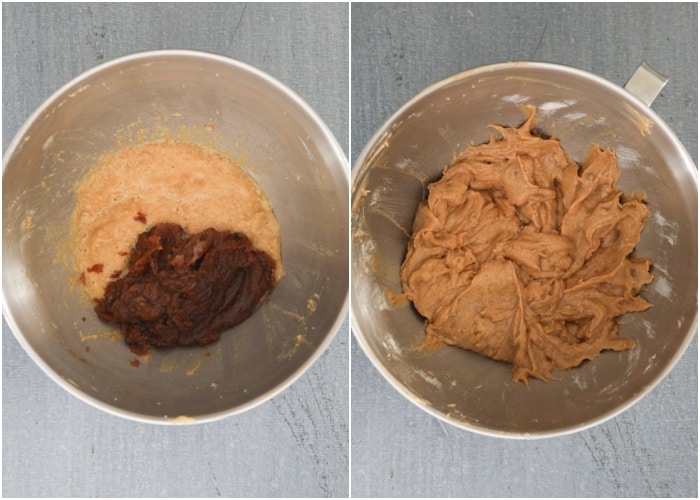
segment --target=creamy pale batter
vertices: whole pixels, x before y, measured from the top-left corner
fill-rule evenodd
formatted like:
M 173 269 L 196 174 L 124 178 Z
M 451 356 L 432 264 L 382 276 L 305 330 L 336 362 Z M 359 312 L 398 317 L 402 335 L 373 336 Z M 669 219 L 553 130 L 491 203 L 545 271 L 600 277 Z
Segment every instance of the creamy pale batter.
M 638 295 L 643 286 L 651 281 L 650 261 L 632 256 L 649 210 L 640 197 L 625 197 L 616 186 L 619 174 L 613 150 L 594 147 L 580 167 L 569 158 L 556 139 L 543 139 L 532 134 L 534 111 L 520 128 L 493 127 L 502 135 L 486 144 L 470 147 L 445 170 L 441 179 L 429 186 L 429 196 L 418 208 L 406 257 L 401 267 L 402 291 L 426 319 L 426 344 L 452 344 L 513 365 L 513 380 L 528 383 L 529 377 L 545 380 L 555 378 L 552 371 L 568 369 L 598 356 L 602 350 L 627 350 L 635 347 L 636 341 L 618 336 L 618 317 L 624 313 L 645 310 L 651 305 Z
M 103 297 L 107 283 L 126 269 L 128 257 L 139 235 L 149 227 L 161 222 L 180 224 L 189 235 L 210 229 L 243 233 L 250 239 L 254 247 L 267 253 L 276 263 L 275 273 L 278 280 L 282 273 L 279 225 L 266 195 L 250 175 L 225 157 L 192 144 L 164 142 L 147 144 L 119 150 L 102 158 L 77 187 L 77 202 L 72 221 L 72 243 L 75 269 L 91 299 L 99 299 Z

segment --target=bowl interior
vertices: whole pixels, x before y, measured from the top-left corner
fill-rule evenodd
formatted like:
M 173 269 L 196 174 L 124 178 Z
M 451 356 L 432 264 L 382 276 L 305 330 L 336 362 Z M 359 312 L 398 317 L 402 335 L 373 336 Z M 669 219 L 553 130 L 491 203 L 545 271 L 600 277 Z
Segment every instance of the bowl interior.
M 161 423 L 182 416 L 201 421 L 244 410 L 272 396 L 297 378 L 329 344 L 345 314 L 348 284 L 348 178 L 346 158 L 328 130 L 301 99 L 266 75 L 243 64 L 216 56 L 182 50 L 140 54 L 113 61 L 86 73 L 58 91 L 30 119 L 5 154 L 3 180 L 3 275 L 4 313 L 21 343 L 44 370 L 72 392 L 101 408 L 131 418 Z M 100 322 L 72 280 L 67 236 L 75 200 L 75 184 L 102 153 L 149 140 L 172 139 L 198 143 L 229 156 L 247 169 L 264 189 L 280 222 L 284 275 L 267 302 L 248 320 L 223 335 L 220 341 L 203 348 L 151 349 L 152 354 L 133 367 L 134 356 L 113 328 Z
M 573 432 L 612 417 L 638 400 L 671 369 L 696 331 L 697 306 L 697 184 L 693 162 L 675 137 L 656 115 L 625 90 L 577 70 L 552 65 L 527 63 L 498 65 L 456 75 L 424 91 L 401 108 L 371 140 L 354 167 L 352 192 L 351 293 L 353 331 L 365 353 L 396 388 L 425 410 L 453 424 L 476 432 L 509 437 L 542 436 Z M 619 187 L 626 192 L 645 192 L 651 212 L 636 252 L 651 257 L 655 279 L 642 294 L 654 305 L 647 312 L 625 316 L 620 335 L 637 340 L 638 348 L 624 353 L 604 352 L 598 359 L 557 375 L 562 379 L 545 383 L 534 380 L 529 389 L 511 381 L 511 366 L 452 346 L 432 352 L 417 350 L 424 337 L 423 320 L 410 305 L 395 307 L 388 302 L 386 291 L 401 292 L 399 269 L 404 257 L 417 205 L 426 194 L 426 184 L 438 179 L 442 171 L 466 146 L 488 141 L 491 124 L 518 126 L 526 119 L 525 104 L 538 106 L 539 132 L 561 139 L 562 147 L 579 163 L 592 143 L 614 148 L 621 172 Z

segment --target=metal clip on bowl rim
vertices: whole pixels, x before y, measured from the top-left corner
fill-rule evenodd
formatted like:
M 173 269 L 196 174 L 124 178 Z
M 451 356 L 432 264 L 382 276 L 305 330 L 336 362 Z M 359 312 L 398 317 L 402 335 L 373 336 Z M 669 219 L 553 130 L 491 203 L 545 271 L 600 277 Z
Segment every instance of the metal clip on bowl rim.
M 650 106 L 661 91 L 668 81 L 668 78 L 654 69 L 647 62 L 642 62 L 623 87 L 647 106 Z

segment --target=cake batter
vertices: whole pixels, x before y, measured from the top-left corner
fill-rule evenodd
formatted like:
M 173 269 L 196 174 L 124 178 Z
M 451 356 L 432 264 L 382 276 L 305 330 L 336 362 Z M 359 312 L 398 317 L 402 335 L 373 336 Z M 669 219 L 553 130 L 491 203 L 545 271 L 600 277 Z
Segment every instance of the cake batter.
M 513 365 L 513 380 L 527 383 L 530 377 L 543 380 L 554 378 L 553 371 L 567 369 L 598 356 L 602 350 L 626 350 L 634 348 L 636 341 L 618 336 L 618 317 L 624 313 L 645 310 L 651 305 L 638 295 L 643 286 L 651 281 L 650 261 L 632 255 L 649 210 L 640 196 L 623 196 L 616 186 L 619 174 L 613 150 L 594 147 L 580 167 L 569 158 L 556 139 L 544 139 L 532 134 L 534 111 L 520 128 L 494 127 L 502 138 L 492 137 L 489 143 L 467 148 L 443 174 L 442 178 L 429 186 L 429 196 L 418 208 L 406 256 L 400 271 L 404 293 L 426 320 L 426 344 L 452 344 Z

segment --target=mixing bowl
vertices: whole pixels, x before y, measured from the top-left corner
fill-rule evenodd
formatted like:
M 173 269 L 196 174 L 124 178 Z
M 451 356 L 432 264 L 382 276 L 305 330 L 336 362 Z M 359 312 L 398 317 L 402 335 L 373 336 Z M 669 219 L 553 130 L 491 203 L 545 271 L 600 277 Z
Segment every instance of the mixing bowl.
M 351 201 L 351 326 L 360 346 L 380 372 L 401 393 L 425 411 L 456 426 L 482 434 L 518 438 L 553 436 L 579 431 L 612 417 L 639 401 L 673 368 L 695 334 L 697 313 L 697 185 L 695 164 L 674 134 L 648 106 L 665 80 L 642 66 L 624 88 L 577 69 L 552 64 L 523 62 L 498 64 L 467 71 L 433 85 L 407 102 L 379 129 L 359 156 L 353 171 Z M 538 131 L 560 139 L 562 147 L 579 163 L 592 143 L 615 150 L 621 172 L 618 186 L 625 192 L 645 192 L 651 212 L 636 252 L 652 259 L 655 278 L 642 295 L 654 305 L 646 312 L 623 316 L 619 334 L 637 340 L 638 348 L 624 352 L 605 352 L 596 359 L 555 375 L 561 380 L 548 382 L 532 381 L 529 388 L 511 381 L 511 366 L 456 347 L 443 347 L 433 351 L 418 349 L 424 339 L 424 319 L 409 305 L 392 306 L 389 292 L 401 293 L 399 269 L 405 256 L 416 209 L 427 188 L 467 145 L 488 142 L 491 124 L 518 126 L 527 118 L 522 105 L 537 105 Z
M 308 369 L 330 343 L 346 314 L 348 289 L 348 215 L 349 171 L 347 160 L 331 133 L 309 106 L 284 85 L 251 66 L 213 54 L 179 50 L 138 53 L 108 62 L 79 76 L 54 93 L 26 122 L 7 149 L 3 161 L 3 308 L 8 324 L 27 353 L 51 378 L 78 397 L 106 411 L 132 419 L 157 423 L 209 421 L 246 410 L 280 392 Z M 281 227 L 282 257 L 285 273 L 266 302 L 247 321 L 224 333 L 218 342 L 202 347 L 150 350 L 148 357 L 134 357 L 115 328 L 100 322 L 72 276 L 69 233 L 76 183 L 103 153 L 125 146 L 163 139 L 194 142 L 231 158 L 251 173 L 269 197 Z

